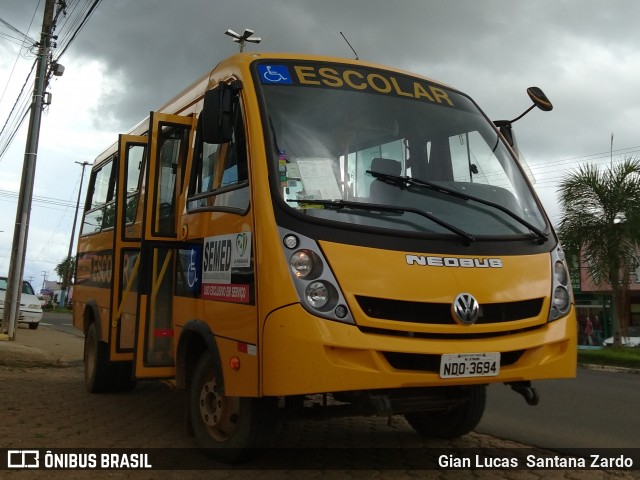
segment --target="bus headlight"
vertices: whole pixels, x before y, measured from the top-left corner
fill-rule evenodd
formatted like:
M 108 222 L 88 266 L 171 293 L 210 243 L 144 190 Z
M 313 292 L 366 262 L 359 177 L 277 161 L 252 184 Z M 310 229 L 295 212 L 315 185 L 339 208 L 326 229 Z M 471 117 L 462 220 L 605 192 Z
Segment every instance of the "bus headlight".
M 562 285 L 566 287 L 568 284 L 568 278 L 569 278 L 567 269 L 563 262 L 557 259 L 554 266 L 554 275 L 556 280 Z
M 553 299 L 553 307 L 557 308 L 559 312 L 567 311 L 570 304 L 570 296 L 566 289 L 566 288 L 560 286 L 555 288 Z
M 305 298 L 308 304 L 314 308 L 320 310 L 324 310 L 329 303 L 331 298 L 329 286 L 321 281 L 313 281 L 306 287 L 305 294 Z
M 552 291 L 551 303 L 548 321 L 552 321 L 562 317 L 568 313 L 572 302 L 572 298 L 570 280 L 568 268 L 565 262 L 564 252 L 559 244 L 551 254 L 553 264 Z
M 302 307 L 313 315 L 327 319 L 350 324 L 355 324 L 339 285 L 317 242 L 310 238 L 280 227 L 283 251 L 288 262 L 289 269 L 294 286 Z
M 322 272 L 322 261 L 317 254 L 310 250 L 297 250 L 290 258 L 289 262 L 292 273 L 298 278 L 311 280 L 318 277 Z

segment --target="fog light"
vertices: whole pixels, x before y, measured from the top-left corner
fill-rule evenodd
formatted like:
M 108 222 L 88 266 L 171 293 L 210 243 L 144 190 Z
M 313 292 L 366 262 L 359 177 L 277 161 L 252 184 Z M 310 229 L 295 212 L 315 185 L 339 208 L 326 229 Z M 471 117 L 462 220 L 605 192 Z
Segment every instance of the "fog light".
M 342 319 L 346 317 L 348 313 L 347 307 L 343 305 L 338 305 L 335 310 L 335 314 L 337 318 Z

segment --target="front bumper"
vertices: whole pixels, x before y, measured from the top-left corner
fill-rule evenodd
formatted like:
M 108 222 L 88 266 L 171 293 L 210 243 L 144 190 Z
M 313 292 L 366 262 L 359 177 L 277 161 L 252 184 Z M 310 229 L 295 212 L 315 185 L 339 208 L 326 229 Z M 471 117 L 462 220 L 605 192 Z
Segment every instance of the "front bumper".
M 455 339 L 402 337 L 375 333 L 365 333 L 357 327 L 318 318 L 305 311 L 298 303 L 275 311 L 266 320 L 263 333 L 261 370 L 263 395 L 275 396 L 360 390 L 463 385 L 574 377 L 577 372 L 575 309 L 563 318 L 536 328 L 513 334 L 491 337 Z M 511 359 L 509 364 L 501 366 L 499 375 L 492 377 L 442 379 L 434 362 L 408 362 L 417 365 L 425 365 L 418 368 L 394 367 L 392 359 L 400 355 L 409 358 L 439 361 L 441 355 L 447 353 L 478 353 L 482 352 L 500 352 L 503 358 Z

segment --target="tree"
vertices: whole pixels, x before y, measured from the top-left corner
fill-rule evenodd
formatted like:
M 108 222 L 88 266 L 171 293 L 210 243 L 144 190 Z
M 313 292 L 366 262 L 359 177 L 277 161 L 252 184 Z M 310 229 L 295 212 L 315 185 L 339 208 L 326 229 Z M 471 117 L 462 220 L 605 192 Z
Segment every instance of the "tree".
M 614 345 L 619 346 L 621 336 L 627 334 L 628 320 L 628 304 L 630 274 L 638 264 L 638 242 L 640 238 L 640 160 L 629 157 L 603 171 L 592 165 L 582 165 L 561 182 L 558 192 L 562 214 L 558 231 L 561 240 L 567 252 L 585 260 L 589 274 L 597 286 L 605 282 L 610 284 L 614 309 Z
M 74 256 L 66 258 L 55 267 L 55 271 L 61 279 L 61 286 L 62 290 L 66 290 L 70 286 L 67 284 L 72 282 L 75 273 L 76 261 Z

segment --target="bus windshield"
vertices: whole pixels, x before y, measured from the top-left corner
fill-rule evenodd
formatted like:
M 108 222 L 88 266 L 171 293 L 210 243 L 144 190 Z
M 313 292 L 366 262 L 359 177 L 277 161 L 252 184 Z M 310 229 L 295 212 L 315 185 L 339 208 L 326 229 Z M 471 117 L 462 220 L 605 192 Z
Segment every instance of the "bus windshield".
M 546 221 L 519 167 L 491 124 L 468 97 L 431 82 L 391 72 L 336 65 L 262 64 L 255 69 L 264 99 L 267 130 L 274 148 L 271 154 L 272 167 L 281 197 L 288 206 L 310 217 L 370 227 L 468 238 L 529 235 L 540 237 L 547 228 Z

